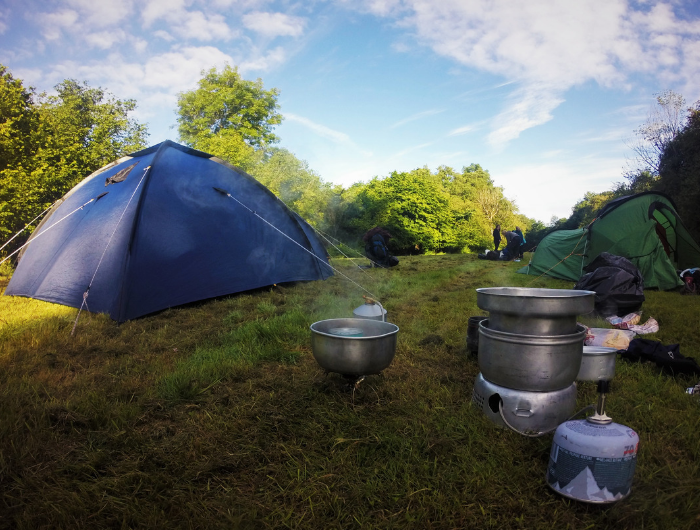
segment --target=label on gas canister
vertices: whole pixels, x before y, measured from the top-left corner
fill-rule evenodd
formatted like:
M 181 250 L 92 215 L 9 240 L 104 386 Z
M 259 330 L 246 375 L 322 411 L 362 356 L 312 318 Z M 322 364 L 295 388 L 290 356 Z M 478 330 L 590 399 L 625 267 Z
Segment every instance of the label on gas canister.
M 550 456 L 546 479 L 550 487 L 562 495 L 582 501 L 597 503 L 611 503 L 626 497 L 630 492 L 636 464 L 636 457 L 639 439 L 634 431 L 616 424 L 609 425 L 607 430 L 581 422 L 572 421 L 560 426 L 555 436 Z M 596 443 L 600 444 L 596 456 Z

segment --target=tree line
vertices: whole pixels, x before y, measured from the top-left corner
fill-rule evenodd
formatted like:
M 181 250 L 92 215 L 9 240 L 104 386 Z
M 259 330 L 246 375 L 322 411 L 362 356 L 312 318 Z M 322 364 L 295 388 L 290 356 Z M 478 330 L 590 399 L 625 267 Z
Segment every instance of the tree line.
M 363 233 L 374 226 L 383 226 L 392 233 L 391 249 L 397 254 L 435 252 L 466 252 L 492 246 L 491 232 L 496 223 L 512 229 L 518 224 L 525 231 L 536 222 L 520 214 L 515 203 L 505 197 L 502 188 L 495 186 L 487 170 L 475 163 L 458 170 L 443 165 L 433 171 L 426 167 L 379 176 L 346 188 L 326 182 L 305 163 L 282 146 L 273 128 L 284 120 L 278 106 L 279 90 L 265 88 L 261 80 L 243 80 L 236 67 L 226 66 L 221 70 L 204 71 L 195 89 L 178 94 L 177 111 L 179 142 L 216 156 L 247 171 L 317 229 L 357 248 Z M 88 175 L 118 158 L 146 147 L 148 128 L 133 118 L 136 100 L 120 100 L 104 90 L 68 78 L 56 86 L 54 94 L 38 93 L 0 64 L 0 242 L 7 241 Z M 1 251 L 5 255 L 22 244 L 30 235 L 35 223 Z

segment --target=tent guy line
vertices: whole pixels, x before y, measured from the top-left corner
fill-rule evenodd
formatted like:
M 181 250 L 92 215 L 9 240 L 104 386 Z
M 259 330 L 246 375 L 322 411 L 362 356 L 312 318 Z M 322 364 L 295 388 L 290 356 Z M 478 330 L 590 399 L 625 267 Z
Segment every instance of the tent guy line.
M 250 208 L 234 197 L 229 192 L 217 187 L 213 187 L 214 190 L 232 199 L 248 211 L 298 246 L 315 258 L 321 263 L 327 266 L 340 275 L 370 295 L 373 299 L 377 297 L 364 287 L 328 263 L 324 261 L 315 254 L 307 249 L 292 238 L 283 232 L 261 216 L 255 211 Z
M 68 214 L 49 227 L 45 230 L 35 236 L 31 238 L 24 244 L 18 248 L 4 259 L 0 261 L 0 265 L 9 259 L 38 238 L 63 221 L 92 202 L 96 200 L 96 198 L 91 198 L 91 199 Z M 46 212 L 43 212 L 39 217 Z M 13 238 L 17 236 L 15 235 Z
M 77 326 L 80 315 L 82 311 L 83 307 L 87 307 L 87 300 L 89 293 L 91 287 L 106 253 L 119 226 L 123 219 L 125 214 L 135 195 L 151 167 L 150 165 L 145 167 L 141 178 L 136 186 L 123 210 L 115 227 L 105 247 L 92 277 L 83 295 L 83 300 L 78 312 L 71 332 L 71 336 L 74 336 L 75 330 Z
M 41 217 L 53 207 L 59 201 L 56 201 L 33 219 L 28 223 L 0 247 L 0 251 L 23 232 L 37 220 Z
M 336 242 L 344 244 L 343 242 L 329 235 L 314 227 L 312 227 L 320 236 L 332 246 L 342 255 L 347 259 L 348 259 L 362 272 L 367 275 L 374 282 L 375 278 L 359 265 L 354 261 L 354 259 L 347 255 L 335 244 L 328 238 L 334 239 Z M 357 253 L 360 257 L 365 258 L 360 253 L 350 247 L 346 243 L 346 246 Z M 374 265 L 378 266 L 378 264 L 369 258 L 368 258 Z

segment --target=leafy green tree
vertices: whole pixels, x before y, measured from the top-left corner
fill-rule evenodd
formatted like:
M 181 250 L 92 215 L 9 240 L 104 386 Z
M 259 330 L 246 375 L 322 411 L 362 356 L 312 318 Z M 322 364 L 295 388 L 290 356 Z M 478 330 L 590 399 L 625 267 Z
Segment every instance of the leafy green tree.
M 27 140 L 36 123 L 37 115 L 34 103 L 35 94 L 33 88 L 24 87 L 22 81 L 14 78 L 5 66 L 0 65 L 0 171 L 15 166 L 28 157 L 32 147 Z
M 3 148 L 2 164 L 0 168 L 0 238 L 3 242 L 61 197 L 81 180 L 96 170 L 123 155 L 145 147 L 146 128 L 128 116 L 137 107 L 133 100 L 118 100 L 99 88 L 93 88 L 72 80 L 66 80 L 55 87 L 57 94 L 34 97 L 33 91 L 24 88 L 5 71 L 1 89 L 3 102 L 12 100 L 12 93 L 24 106 L 23 117 L 14 119 L 5 116 L 21 116 L 16 112 L 3 115 L 2 130 L 22 130 L 20 135 L 6 137 L 12 140 L 12 149 Z M 23 239 L 19 238 L 12 243 L 21 244 Z M 16 110 L 20 107 L 8 105 Z
M 259 161 L 254 152 L 277 142 L 278 138 L 273 132 L 274 127 L 282 122 L 283 117 L 278 111 L 277 100 L 280 92 L 276 89 L 265 90 L 261 79 L 250 81 L 242 79 L 237 68 L 226 65 L 220 73 L 216 68 L 203 72 L 197 89 L 180 93 L 178 97 L 178 128 L 180 140 L 191 147 L 214 154 L 247 170 Z
M 286 149 L 272 148 L 269 152 L 267 158 L 259 163 L 251 170 L 251 174 L 284 202 L 288 206 L 315 227 L 325 231 L 329 230 L 333 226 L 335 214 L 333 205 L 337 202 L 336 198 L 340 193 L 340 189 L 322 181 L 318 174 L 309 168 L 307 163 L 298 159 Z
M 407 173 L 394 172 L 384 179 L 375 178 L 360 189 L 354 203 L 355 218 L 351 222 L 359 234 L 375 226 L 382 226 L 388 229 L 394 236 L 390 243 L 392 249 L 399 253 L 434 251 L 459 249 L 464 246 L 462 231 L 464 220 L 458 218 L 450 208 L 450 200 L 427 169 L 420 169 Z
M 567 220 L 562 228 L 567 229 L 574 229 L 584 227 L 594 220 L 597 214 L 604 205 L 621 195 L 612 191 L 607 191 L 600 193 L 587 192 L 582 200 L 578 201 L 572 209 L 572 214 Z

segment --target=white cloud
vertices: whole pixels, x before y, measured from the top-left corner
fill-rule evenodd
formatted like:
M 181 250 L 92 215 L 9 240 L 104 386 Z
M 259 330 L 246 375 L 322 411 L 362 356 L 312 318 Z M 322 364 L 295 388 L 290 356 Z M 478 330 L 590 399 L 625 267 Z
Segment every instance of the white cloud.
M 270 38 L 281 36 L 288 36 L 297 37 L 302 35 L 306 24 L 306 20 L 300 17 L 287 15 L 282 13 L 254 12 L 243 16 L 242 21 L 245 27 Z
M 62 30 L 70 30 L 77 27 L 77 23 L 79 16 L 75 10 L 64 9 L 53 13 L 40 13 L 36 15 L 36 19 L 42 29 L 42 34 L 46 40 L 56 40 L 60 38 Z
M 213 67 L 222 68 L 226 63 L 233 64 L 233 59 L 216 48 L 206 47 L 190 47 L 152 56 L 144 64 L 128 62 L 119 54 L 112 54 L 105 59 L 84 64 L 71 61 L 57 64 L 43 76 L 44 84 L 53 84 L 68 77 L 88 80 L 91 85 L 105 86 L 119 98 L 135 98 L 142 106 L 146 100 L 150 103 L 157 101 L 166 102 L 174 107 L 177 93 L 195 88 L 202 71 Z
M 470 124 L 451 130 L 446 136 L 456 136 L 465 134 L 479 129 L 481 125 L 477 124 Z
M 135 51 L 139 53 L 142 53 L 147 50 L 148 46 L 148 41 L 138 38 L 133 38 L 131 42 L 131 44 Z
M 105 50 L 112 48 L 115 44 L 125 41 L 127 35 L 123 30 L 113 29 L 114 30 L 105 31 L 97 33 L 93 33 L 85 35 L 85 39 L 89 46 Z
M 144 27 L 148 28 L 157 20 L 161 19 L 172 20 L 174 16 L 179 19 L 184 11 L 186 14 L 186 5 L 185 0 L 147 0 L 140 14 Z
M 238 62 L 239 66 L 239 71 L 243 74 L 252 71 L 267 71 L 279 65 L 284 63 L 287 58 L 287 52 L 285 48 L 277 47 L 267 52 L 268 53 L 264 55 L 249 58 Z
M 157 37 L 164 40 L 168 42 L 171 42 L 176 39 L 171 34 L 166 31 L 162 30 L 158 30 L 154 32 L 153 31 L 153 36 Z
M 396 128 L 416 120 L 442 113 L 445 109 L 429 109 L 431 110 L 424 111 L 414 114 L 395 123 L 389 126 L 390 129 Z
M 307 118 L 290 113 L 285 113 L 284 116 L 287 121 L 298 123 L 306 127 L 322 137 L 333 141 L 340 144 L 351 144 L 352 142 L 347 134 L 337 131 L 323 125 L 314 122 Z
M 418 151 L 435 144 L 435 140 L 417 145 L 408 147 L 396 153 L 389 158 L 393 160 L 398 159 L 403 157 L 416 151 Z
M 188 12 L 186 16 L 173 25 L 172 30 L 177 34 L 185 38 L 197 39 L 201 41 L 224 40 L 228 40 L 234 36 L 234 34 L 227 24 L 223 16 L 216 14 L 206 15 L 199 10 L 194 12 Z
M 537 85 L 527 85 L 523 88 L 517 90 L 508 98 L 511 102 L 506 108 L 494 118 L 492 125 L 493 130 L 488 136 L 489 143 L 496 149 L 501 149 L 509 142 L 518 137 L 520 133 L 532 127 L 543 124 L 552 119 L 551 112 L 564 101 L 559 96 L 559 90 L 548 87 Z
M 100 28 L 116 24 L 122 21 L 133 13 L 134 0 L 111 0 L 107 1 L 85 0 L 67 0 L 64 2 L 79 12 L 86 26 Z
M 690 87 L 700 81 L 700 46 L 696 43 L 700 32 L 700 20 L 680 20 L 674 15 L 672 2 L 657 2 L 650 6 L 630 3 L 626 0 L 590 0 L 583 2 L 540 0 L 517 2 L 506 0 L 365 0 L 358 8 L 381 17 L 391 17 L 400 26 L 413 31 L 418 41 L 437 53 L 467 66 L 500 76 L 518 85 L 507 106 L 496 118 L 489 138 L 492 144 L 501 145 L 517 137 L 522 131 L 549 121 L 555 108 L 564 101 L 563 94 L 572 87 L 591 81 L 605 87 L 629 88 L 631 76 L 637 73 L 653 73 L 669 83 L 674 82 Z M 357 8 L 357 3 L 346 1 L 344 5 Z
M 146 29 L 153 26 L 155 22 L 162 20 L 167 26 L 168 32 L 185 39 L 194 39 L 202 41 L 223 40 L 229 40 L 237 34 L 231 29 L 222 15 L 211 12 L 206 13 L 202 11 L 190 11 L 186 9 L 189 2 L 182 0 L 149 0 L 141 12 L 141 18 Z M 162 37 L 164 30 L 159 30 L 155 33 Z
M 0 34 L 2 34 L 7 30 L 8 26 L 8 25 L 6 21 L 9 17 L 9 10 L 6 10 L 0 9 Z

